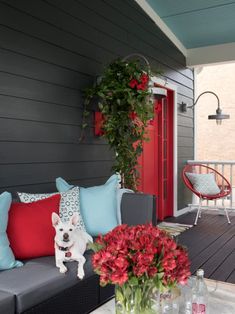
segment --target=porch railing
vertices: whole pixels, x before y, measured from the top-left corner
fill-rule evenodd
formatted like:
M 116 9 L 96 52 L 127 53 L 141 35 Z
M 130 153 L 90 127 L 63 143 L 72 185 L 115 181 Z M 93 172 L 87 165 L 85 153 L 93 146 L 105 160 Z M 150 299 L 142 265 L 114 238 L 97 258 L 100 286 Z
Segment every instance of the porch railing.
M 202 205 L 208 207 L 214 207 L 219 208 L 228 207 L 226 208 L 235 210 L 235 161 L 216 161 L 192 160 L 188 160 L 187 163 L 190 164 L 200 164 L 208 166 L 215 169 L 216 170 L 222 174 L 230 183 L 232 190 L 231 194 L 227 197 L 224 199 L 215 200 L 211 201 L 205 200 L 203 201 Z M 193 206 L 198 204 L 198 199 L 199 198 L 194 195 L 192 202 L 193 203 L 188 206 Z M 220 183 L 223 184 L 223 182 Z

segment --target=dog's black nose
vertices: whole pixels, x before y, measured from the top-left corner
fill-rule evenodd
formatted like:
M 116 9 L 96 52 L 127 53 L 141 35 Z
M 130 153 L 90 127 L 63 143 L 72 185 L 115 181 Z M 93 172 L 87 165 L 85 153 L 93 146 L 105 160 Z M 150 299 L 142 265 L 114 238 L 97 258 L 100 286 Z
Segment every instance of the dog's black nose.
M 63 237 L 66 241 L 69 237 L 68 233 L 64 233 L 63 236 Z

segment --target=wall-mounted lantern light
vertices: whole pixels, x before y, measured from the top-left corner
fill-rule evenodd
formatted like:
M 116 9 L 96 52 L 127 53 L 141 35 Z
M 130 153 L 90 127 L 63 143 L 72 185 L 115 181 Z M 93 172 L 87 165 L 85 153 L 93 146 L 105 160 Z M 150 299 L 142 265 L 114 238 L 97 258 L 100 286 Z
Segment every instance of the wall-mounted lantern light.
M 209 114 L 208 119 L 212 120 L 216 120 L 216 124 L 219 125 L 220 125 L 222 124 L 222 120 L 231 118 L 230 117 L 230 115 L 226 114 L 222 114 L 222 110 L 220 106 L 220 101 L 218 95 L 211 91 L 205 91 L 198 96 L 196 100 L 193 104 L 194 105 L 188 106 L 186 103 L 182 102 L 180 108 L 182 112 L 187 112 L 187 109 L 191 109 L 194 108 L 198 101 L 201 96 L 205 94 L 210 94 L 214 95 L 217 99 L 217 105 L 216 114 L 210 115 Z

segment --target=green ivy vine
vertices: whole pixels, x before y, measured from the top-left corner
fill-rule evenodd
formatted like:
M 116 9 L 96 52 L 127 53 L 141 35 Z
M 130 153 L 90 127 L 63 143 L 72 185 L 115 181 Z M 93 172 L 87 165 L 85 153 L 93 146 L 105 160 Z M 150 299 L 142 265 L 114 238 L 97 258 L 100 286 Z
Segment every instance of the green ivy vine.
M 153 106 L 149 89 L 149 78 L 150 76 L 149 69 L 144 69 L 139 61 L 126 61 L 118 59 L 113 62 L 105 69 L 100 81 L 96 86 L 86 89 L 85 94 L 84 110 L 83 115 L 83 128 L 87 127 L 86 119 L 90 111 L 90 104 L 95 97 L 98 97 L 98 106 L 104 118 L 102 128 L 104 132 L 103 136 L 114 151 L 116 156 L 114 161 L 113 170 L 120 173 L 124 182 L 122 182 L 124 187 L 136 190 L 139 179 L 138 162 L 138 158 L 141 154 L 143 149 L 143 142 L 148 140 L 146 132 L 146 127 L 149 119 L 153 118 Z

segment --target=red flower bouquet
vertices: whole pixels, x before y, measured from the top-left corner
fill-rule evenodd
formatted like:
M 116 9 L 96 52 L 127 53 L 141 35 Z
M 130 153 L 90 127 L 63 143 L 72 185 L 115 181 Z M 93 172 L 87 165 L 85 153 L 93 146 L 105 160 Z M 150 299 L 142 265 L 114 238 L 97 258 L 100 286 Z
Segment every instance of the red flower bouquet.
M 178 283 L 185 284 L 190 274 L 190 264 L 186 250 L 180 246 L 165 232 L 150 224 L 134 226 L 121 225 L 117 227 L 104 236 L 99 236 L 96 240 L 92 247 L 95 252 L 92 259 L 92 262 L 95 272 L 100 275 L 100 284 L 104 286 L 109 283 L 117 285 L 120 288 L 118 294 L 121 302 L 125 309 L 124 313 L 128 313 L 128 299 L 134 291 L 135 295 L 134 297 L 139 307 L 137 312 L 144 313 L 152 313 L 145 311 L 147 304 L 150 308 L 151 298 L 145 296 L 145 293 L 154 287 L 159 290 L 171 287 Z M 138 290 L 138 298 L 136 295 Z

